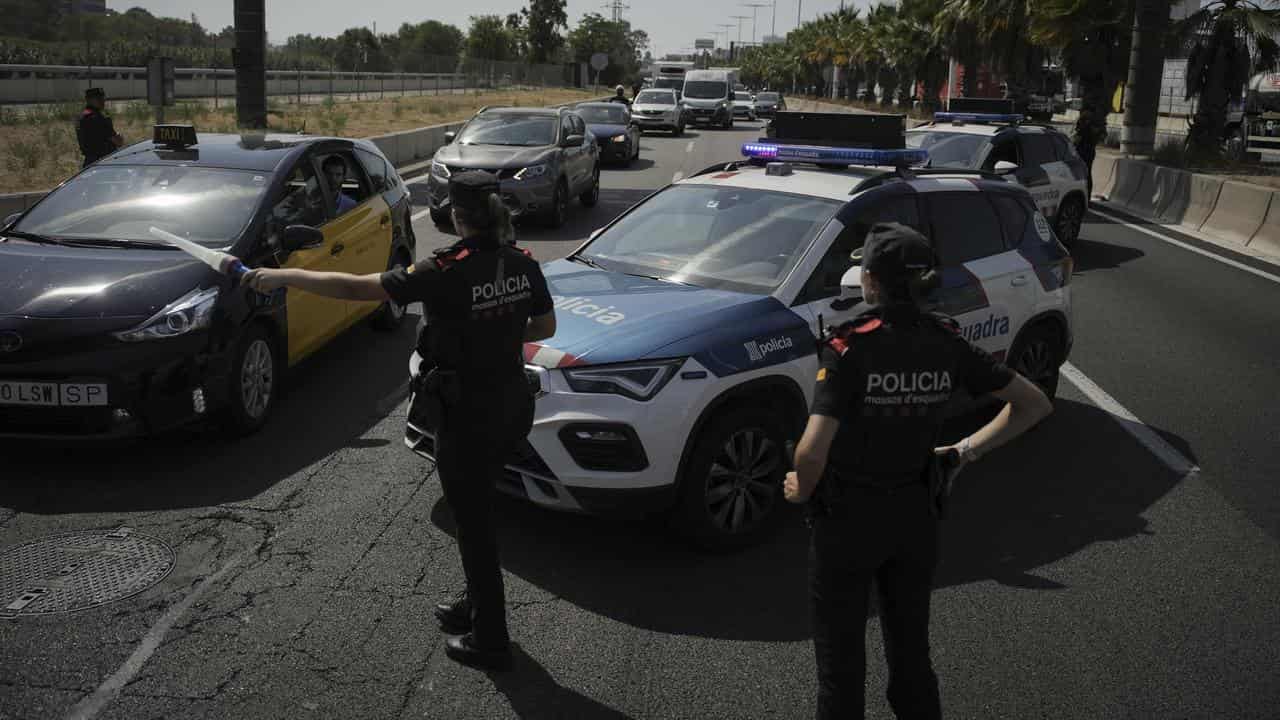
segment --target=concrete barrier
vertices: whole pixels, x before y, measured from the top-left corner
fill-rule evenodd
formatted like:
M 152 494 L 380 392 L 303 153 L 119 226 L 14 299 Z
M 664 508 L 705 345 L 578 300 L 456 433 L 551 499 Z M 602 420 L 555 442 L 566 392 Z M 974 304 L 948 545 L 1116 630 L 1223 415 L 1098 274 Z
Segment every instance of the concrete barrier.
M 1145 162 L 1123 158 L 1118 158 L 1116 162 L 1115 175 L 1112 191 L 1108 195 L 1109 200 L 1126 207 L 1130 206 L 1135 197 L 1141 189 L 1144 180 L 1149 182 L 1153 173 L 1152 166 Z
M 1093 185 L 1092 191 L 1094 195 L 1108 197 L 1114 187 L 1115 171 L 1118 158 L 1111 155 L 1097 155 L 1094 160 L 1091 168 Z
M 1199 230 L 1221 239 L 1244 246 L 1248 244 L 1262 225 L 1272 204 L 1273 192 L 1263 187 L 1234 182 L 1225 182 L 1220 194 L 1215 208 Z
M 1269 208 L 1266 216 L 1261 225 L 1247 244 L 1250 249 L 1280 257 L 1280 197 L 1280 192 L 1273 192 Z
M 1189 191 L 1191 172 L 1165 167 L 1156 167 L 1154 175 L 1154 210 L 1153 217 L 1163 222 L 1180 223 L 1189 204 Z
M 0 195 L 0 221 L 11 214 L 21 212 L 32 206 L 48 193 L 40 190 L 40 192 L 18 193 L 14 194 Z
M 1225 181 L 1220 178 L 1204 175 L 1194 174 L 1189 177 L 1187 204 L 1179 223 L 1182 227 L 1193 230 L 1199 230 L 1216 207 Z

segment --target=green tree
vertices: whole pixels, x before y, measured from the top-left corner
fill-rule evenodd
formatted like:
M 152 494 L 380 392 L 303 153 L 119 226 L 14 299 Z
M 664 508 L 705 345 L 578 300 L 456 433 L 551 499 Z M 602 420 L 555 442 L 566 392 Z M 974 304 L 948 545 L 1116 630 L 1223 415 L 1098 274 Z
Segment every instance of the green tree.
M 382 46 L 377 37 L 367 28 L 361 28 L 351 28 L 343 32 L 335 41 L 334 61 L 338 69 L 343 71 L 376 72 L 390 70 L 390 61 L 383 52 Z
M 606 53 L 609 57 L 609 66 L 597 77 L 597 82 L 608 85 L 623 84 L 638 77 L 642 53 L 648 48 L 648 36 L 643 30 L 633 30 L 627 21 L 614 22 L 594 13 L 588 13 L 569 34 L 568 41 L 574 61 L 588 62 L 594 53 Z
M 503 18 L 497 15 L 471 16 L 471 24 L 466 43 L 466 55 L 471 58 L 495 61 L 506 61 L 516 58 L 516 43 Z
M 1224 138 L 1228 111 L 1232 102 L 1239 100 L 1250 76 L 1254 71 L 1274 70 L 1280 57 L 1280 49 L 1275 38 L 1280 34 L 1280 10 L 1262 5 L 1276 5 L 1271 1 L 1252 2 L 1248 0 L 1215 0 L 1178 23 L 1173 30 L 1176 41 L 1189 51 L 1186 78 L 1186 97 L 1199 99 L 1188 136 L 1188 145 L 1198 154 L 1215 155 L 1220 152 Z
M 522 11 L 528 46 L 528 60 L 532 63 L 539 64 L 556 62 L 565 46 L 565 38 L 560 32 L 567 29 L 566 0 L 529 0 L 529 4 Z
M 433 72 L 452 71 L 457 59 L 461 54 L 467 38 L 458 27 L 433 20 L 429 20 L 416 25 L 407 23 L 401 26 L 398 33 L 400 39 L 397 63 L 400 69 L 406 72 Z

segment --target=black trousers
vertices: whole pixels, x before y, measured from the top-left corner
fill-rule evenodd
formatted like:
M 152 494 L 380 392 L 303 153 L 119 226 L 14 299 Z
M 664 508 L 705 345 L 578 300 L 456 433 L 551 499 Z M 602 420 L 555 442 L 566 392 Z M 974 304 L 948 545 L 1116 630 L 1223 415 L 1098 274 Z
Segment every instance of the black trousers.
M 476 646 L 486 648 L 504 647 L 509 641 L 505 610 L 505 595 L 496 534 L 492 516 L 493 495 L 505 463 L 515 449 L 515 444 L 526 437 L 531 425 L 533 402 L 522 384 L 511 384 L 507 393 L 464 394 L 462 405 L 447 409 L 436 439 L 437 467 L 445 498 L 453 513 L 472 617 L 472 637 Z
M 923 484 L 885 492 L 851 487 L 830 513 L 815 520 L 810 552 L 810 586 L 812 619 L 819 685 L 817 719 L 822 720 L 862 719 L 865 712 L 865 630 L 872 582 L 878 590 L 878 603 L 889 675 L 888 700 L 898 720 L 935 720 L 941 717 L 938 683 L 929 656 L 928 632 L 930 592 L 938 555 L 938 521 L 930 514 L 927 488 Z

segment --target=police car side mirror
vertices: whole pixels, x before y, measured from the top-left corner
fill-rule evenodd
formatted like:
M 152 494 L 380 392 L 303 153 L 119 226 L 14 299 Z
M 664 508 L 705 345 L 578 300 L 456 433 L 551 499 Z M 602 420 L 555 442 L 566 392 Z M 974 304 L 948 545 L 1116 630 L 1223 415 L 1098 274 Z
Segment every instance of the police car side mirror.
M 1019 167 L 1018 165 L 1007 161 L 998 161 L 994 167 L 995 174 L 1003 175 L 1015 173 Z
M 452 143 L 456 139 L 457 133 L 454 131 L 447 131 L 444 135 L 444 143 L 447 145 Z
M 313 249 L 321 246 L 324 241 L 324 235 L 322 231 L 307 225 L 296 224 L 287 226 L 283 234 L 283 249 L 290 253 L 301 250 Z
M 861 275 L 862 273 L 860 265 L 853 265 L 843 275 L 840 282 L 842 289 L 861 289 Z

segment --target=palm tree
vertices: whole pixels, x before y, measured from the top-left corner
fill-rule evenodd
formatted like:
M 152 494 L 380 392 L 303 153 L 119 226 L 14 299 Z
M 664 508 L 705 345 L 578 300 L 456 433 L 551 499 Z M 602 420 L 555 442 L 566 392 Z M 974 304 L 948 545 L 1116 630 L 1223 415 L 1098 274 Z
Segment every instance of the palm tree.
M 1174 26 L 1174 40 L 1189 51 L 1186 78 L 1186 98 L 1199 98 L 1187 141 L 1189 147 L 1198 153 L 1212 156 L 1221 153 L 1229 105 L 1239 98 L 1252 72 L 1275 69 L 1280 58 L 1280 48 L 1275 39 L 1280 30 L 1280 9 L 1264 8 L 1262 4 L 1275 5 L 1275 0 L 1214 0 Z
M 1037 0 L 1030 19 L 1030 33 L 1034 42 L 1059 50 L 1068 73 L 1078 79 L 1082 104 L 1073 139 L 1079 154 L 1090 167 L 1098 145 L 1106 136 L 1106 122 L 1116 87 L 1126 77 L 1134 7 L 1133 0 Z

